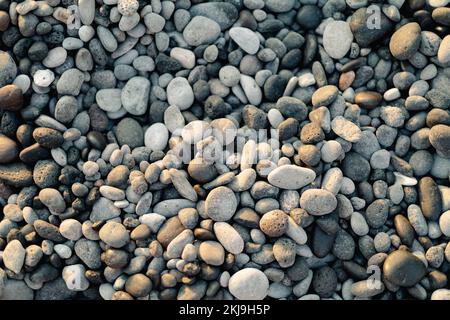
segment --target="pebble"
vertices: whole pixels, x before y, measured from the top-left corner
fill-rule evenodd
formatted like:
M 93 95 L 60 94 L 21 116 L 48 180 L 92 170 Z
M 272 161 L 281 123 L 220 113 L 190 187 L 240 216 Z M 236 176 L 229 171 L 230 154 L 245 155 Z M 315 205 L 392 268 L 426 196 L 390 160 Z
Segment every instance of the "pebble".
M 233 41 L 237 43 L 241 49 L 249 54 L 253 55 L 257 53 L 259 49 L 260 42 L 258 36 L 251 30 L 247 28 L 243 27 L 234 27 L 229 30 L 229 34 Z
M 237 203 L 236 198 L 232 190 L 224 186 L 220 186 L 210 191 L 205 201 L 205 209 L 206 213 L 209 217 L 215 221 L 227 221 L 233 216 L 235 212 L 237 207 Z
M 337 135 L 346 140 L 350 142 L 358 142 L 361 138 L 361 131 L 359 127 L 357 125 L 341 116 L 338 116 L 333 119 L 331 123 L 331 128 Z
M 397 30 L 392 36 L 390 40 L 389 47 L 392 54 L 396 59 L 401 60 L 406 60 L 411 58 L 418 50 L 420 45 L 421 39 L 421 29 L 419 23 L 412 22 L 404 25 Z
M 316 177 L 315 172 L 311 169 L 299 167 L 294 165 L 285 165 L 281 166 L 270 172 L 267 178 L 270 184 L 283 189 L 288 189 L 292 190 L 299 189 L 313 182 Z
M 67 51 L 62 47 L 57 47 L 48 51 L 47 56 L 42 60 L 42 64 L 46 67 L 49 68 L 55 68 L 61 66 L 65 61 L 67 57 Z
M 302 193 L 300 200 L 300 206 L 308 212 L 309 214 L 317 216 L 325 215 L 331 213 L 337 206 L 337 201 L 335 196 L 330 192 L 326 190 L 322 189 L 309 189 Z
M 221 244 L 215 241 L 205 241 L 200 244 L 198 251 L 199 258 L 209 265 L 214 266 L 219 266 L 223 264 L 224 262 L 225 257 L 225 253 L 224 249 L 221 245 Z
M 439 219 L 439 225 L 441 230 L 444 235 L 448 237 L 450 234 L 450 211 L 448 210 L 443 213 L 442 214 Z
M 257 269 L 253 268 L 245 268 L 232 275 L 228 283 L 228 287 L 231 294 L 235 297 L 240 300 L 262 300 L 267 296 L 269 288 L 269 282 L 266 275 L 261 271 Z
M 195 5 L 191 7 L 189 11 L 192 16 L 204 16 L 213 20 L 217 22 L 220 26 L 222 30 L 228 29 L 238 18 L 238 12 L 236 8 L 232 3 L 220 2 L 209 2 L 207 3 L 200 3 Z
M 172 79 L 167 87 L 167 100 L 170 105 L 175 105 L 181 110 L 185 110 L 191 107 L 194 101 L 194 94 L 192 88 L 189 83 L 185 78 L 179 77 L 175 77 L 177 78 Z
M 426 268 L 422 261 L 410 252 L 403 250 L 396 250 L 389 254 L 385 261 L 383 265 L 383 273 L 387 280 L 398 286 L 405 287 L 410 287 L 416 284 L 424 277 L 426 272 Z
M 161 151 L 165 149 L 169 138 L 169 134 L 168 130 L 164 124 L 160 123 L 155 123 L 148 128 L 145 132 L 144 139 L 144 145 L 154 151 Z
M 216 222 L 214 225 L 214 232 L 218 240 L 222 245 L 225 249 L 227 251 L 231 253 L 236 255 L 241 253 L 244 249 L 244 242 L 242 238 L 238 232 L 229 224 L 225 222 Z
M 122 92 L 122 90 L 113 88 L 109 88 L 105 89 L 102 89 L 96 92 L 96 102 L 101 109 L 107 112 L 116 112 L 120 110 L 122 106 L 121 96 Z
M 123 225 L 119 223 L 113 221 L 109 221 L 100 229 L 99 234 L 100 239 L 110 246 L 116 248 L 120 248 L 129 242 L 129 235 L 127 231 Z
M 279 237 L 283 235 L 288 229 L 288 217 L 283 211 L 279 210 L 273 210 L 268 212 L 263 215 L 259 222 L 260 230 L 270 237 Z
M 179 47 L 174 47 L 170 52 L 170 56 L 179 62 L 183 68 L 190 69 L 194 68 L 196 60 L 195 54 L 191 51 L 187 49 Z
M 136 76 L 129 79 L 123 88 L 121 94 L 121 100 L 123 108 L 129 113 L 133 115 L 143 115 L 147 111 L 148 103 L 150 88 L 150 81 L 144 77 Z
M 193 46 L 198 46 L 204 44 L 209 44 L 216 40 L 220 33 L 221 29 L 219 24 L 213 20 L 209 18 L 201 16 L 194 16 L 184 29 L 183 34 L 184 39 L 188 45 Z
M 449 37 L 445 32 L 449 22 L 448 0 L 409 1 L 393 0 L 374 5 L 365 0 L 300 0 L 188 1 L 78 0 L 78 19 L 71 19 L 66 8 L 71 2 L 27 0 L 0 4 L 0 30 L 3 38 L 0 60 L 0 202 L 3 209 L 0 224 L 0 245 L 4 269 L 0 269 L 0 299 L 68 300 L 77 298 L 115 300 L 281 299 L 294 300 L 447 299 L 446 276 L 450 259 L 449 232 L 450 124 L 448 86 Z M 382 268 L 381 279 L 368 283 L 366 266 Z
M 46 189 L 42 189 L 39 193 L 39 198 L 42 203 L 49 208 L 50 211 L 55 214 L 59 214 L 63 213 L 66 208 L 66 205 L 64 200 L 60 193 L 55 189 L 51 188 L 44 188 Z
M 16 142 L 13 140 L 2 134 L 0 134 L 0 163 L 7 163 L 11 162 L 18 156 L 19 150 Z
M 325 50 L 331 58 L 336 59 L 340 59 L 344 57 L 350 49 L 353 40 L 353 36 L 352 32 L 348 23 L 343 21 L 333 21 L 325 27 L 323 38 L 323 45 Z
M 16 274 L 19 274 L 24 264 L 25 258 L 25 250 L 19 240 L 11 240 L 6 246 L 3 252 L 2 258 L 4 263 L 5 267 L 12 271 Z

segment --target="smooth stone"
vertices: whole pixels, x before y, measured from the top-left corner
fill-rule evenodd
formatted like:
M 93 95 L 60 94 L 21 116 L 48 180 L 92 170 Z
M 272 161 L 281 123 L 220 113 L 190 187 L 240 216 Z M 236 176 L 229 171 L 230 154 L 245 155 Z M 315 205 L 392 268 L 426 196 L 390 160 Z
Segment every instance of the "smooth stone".
M 217 39 L 220 34 L 220 25 L 216 22 L 208 18 L 201 16 L 195 16 L 186 26 L 183 31 L 183 36 L 188 45 L 193 46 L 198 46 L 204 44 L 209 44 L 213 42 Z
M 239 45 L 239 47 L 243 50 L 249 54 L 256 54 L 258 51 L 260 42 L 258 36 L 251 30 L 247 28 L 243 27 L 234 27 L 229 30 L 230 37 Z
M 215 221 L 228 221 L 234 214 L 236 210 L 237 206 L 237 201 L 234 192 L 230 189 L 226 187 L 222 186 L 214 189 L 210 191 L 205 201 L 205 209 L 206 213 L 209 217 Z
M 439 155 L 446 158 L 450 158 L 450 126 L 441 124 L 437 124 L 430 129 L 429 136 L 429 140 L 432 146 L 437 150 Z
M 85 79 L 84 73 L 79 70 L 74 68 L 64 71 L 57 82 L 56 88 L 58 93 L 61 95 L 71 95 L 76 96 L 80 93 L 81 87 Z
M 257 269 L 253 268 L 245 268 L 232 275 L 228 283 L 228 287 L 231 294 L 235 297 L 240 300 L 262 300 L 267 296 L 269 288 L 269 282 L 266 275 L 261 271 Z
M 174 258 L 178 258 L 182 255 L 183 250 L 186 246 L 194 241 L 194 236 L 192 231 L 188 229 L 186 229 L 171 241 L 167 247 L 167 256 L 172 259 Z
M 218 240 L 227 251 L 231 253 L 236 255 L 241 253 L 244 249 L 244 241 L 238 232 L 229 224 L 225 222 L 216 222 L 214 225 L 214 232 Z
M 149 95 L 150 91 L 150 81 L 146 78 L 139 76 L 129 79 L 125 85 L 122 90 L 121 97 L 122 105 L 126 111 L 133 115 L 143 115 L 147 111 Z
M 225 253 L 224 249 L 221 244 L 215 241 L 205 241 L 200 244 L 198 251 L 199 258 L 209 265 L 214 266 L 219 266 L 223 264 L 225 259 Z
M 441 193 L 436 182 L 430 177 L 425 177 L 419 180 L 418 189 L 420 205 L 422 211 L 424 216 L 428 219 L 433 220 L 437 220 L 442 212 L 442 198 Z
M 333 21 L 327 25 L 324 31 L 323 38 L 323 45 L 325 50 L 331 58 L 336 59 L 340 59 L 344 57 L 350 49 L 353 40 L 353 36 L 352 32 L 348 23 L 344 21 Z
M 174 47 L 176 48 L 172 48 L 170 52 L 170 56 L 179 62 L 183 68 L 190 69 L 194 68 L 195 66 L 196 58 L 194 53 L 190 50 L 184 48 L 178 47 Z
M 113 221 L 109 221 L 100 229 L 99 234 L 100 239 L 112 247 L 117 248 L 121 248 L 130 241 L 129 235 L 125 227 L 121 224 Z
M 22 245 L 20 241 L 16 240 L 11 240 L 6 246 L 3 252 L 2 257 L 5 267 L 17 274 L 21 272 L 25 259 L 25 250 Z
M 144 145 L 144 134 L 143 130 L 141 126 L 137 121 L 132 118 L 124 118 L 117 124 L 116 129 L 116 135 L 118 142 L 121 146 L 127 145 L 132 148 L 140 147 Z
M 39 198 L 42 203 L 49 208 L 49 209 L 52 213 L 59 214 L 63 213 L 66 208 L 66 205 L 64 200 L 62 196 L 58 190 L 51 188 L 44 188 L 46 189 L 42 189 L 39 193 Z
M 360 128 L 357 125 L 341 116 L 337 116 L 332 120 L 331 124 L 331 128 L 337 135 L 346 140 L 350 142 L 357 142 L 361 139 L 362 135 Z
M 335 210 L 337 206 L 337 200 L 334 194 L 326 190 L 322 189 L 310 189 L 303 192 L 300 198 L 300 206 L 307 211 L 311 215 L 319 216 L 328 214 Z
M 90 220 L 93 222 L 101 221 L 105 221 L 120 216 L 120 214 L 121 210 L 115 206 L 114 205 L 114 204 L 111 200 L 101 197 L 94 203 L 90 216 Z
M 223 31 L 224 30 L 228 29 L 238 18 L 239 13 L 235 5 L 231 3 L 225 2 L 208 2 L 204 3 L 200 3 L 192 6 L 189 11 L 192 16 L 203 16 L 208 18 L 218 23 Z
M 415 22 L 411 22 L 404 25 L 394 32 L 390 39 L 389 48 L 392 54 L 396 59 L 401 60 L 406 60 L 411 58 L 418 50 L 420 45 L 421 39 L 421 29 L 419 24 Z
M 247 75 L 241 74 L 240 79 L 240 83 L 245 94 L 249 102 L 253 105 L 257 106 L 261 103 L 262 99 L 262 91 L 261 89 L 256 82 L 255 79 Z
M 363 7 L 355 11 L 351 17 L 350 22 L 350 27 L 353 34 L 357 42 L 361 47 L 365 48 L 370 47 L 370 45 L 379 41 L 385 38 L 392 30 L 394 26 L 393 22 L 387 18 L 385 14 L 381 12 L 381 8 L 379 7 L 376 9 L 368 10 L 368 8 Z M 377 21 L 374 18 L 374 14 L 379 14 Z
M 16 64 L 14 60 L 8 52 L 2 51 L 0 49 L 0 88 L 5 86 L 5 85 L 9 84 L 16 78 L 17 72 L 17 68 Z
M 170 176 L 171 180 L 172 183 L 181 196 L 185 198 L 194 202 L 197 201 L 197 194 L 192 186 L 183 172 L 174 168 L 169 169 L 169 171 Z
M 81 22 L 85 25 L 90 25 L 94 21 L 95 13 L 95 0 L 79 0 L 78 3 L 79 10 Z
M 289 189 L 294 190 L 299 189 L 313 182 L 316 177 L 316 175 L 314 171 L 310 169 L 301 167 L 294 165 L 284 165 L 277 168 L 270 172 L 267 178 L 269 183 L 277 187 L 284 189 Z
M 153 151 L 163 151 L 166 147 L 169 137 L 169 132 L 166 126 L 162 123 L 154 123 L 145 131 L 144 142 L 145 146 L 149 148 Z
M 194 101 L 194 94 L 192 88 L 186 78 L 178 77 L 174 77 L 176 78 L 172 79 L 167 87 L 167 100 L 170 105 L 174 105 L 178 107 L 182 111 L 190 108 Z
M 437 54 L 438 61 L 442 64 L 445 65 L 449 63 L 450 61 L 450 37 L 448 34 L 442 41 L 440 44 Z
M 88 280 L 85 276 L 85 271 L 86 273 L 85 267 L 81 264 L 76 264 L 64 267 L 62 271 L 62 277 L 64 280 L 68 289 L 72 291 L 83 291 L 87 290 L 90 284 Z
M 23 105 L 24 99 L 22 91 L 16 84 L 12 84 L 10 85 L 6 85 L 0 88 L 0 110 L 13 111 L 17 111 L 21 109 Z
M 443 212 L 439 219 L 439 226 L 442 232 L 445 236 L 450 237 L 450 210 Z
M 15 159 L 17 158 L 19 151 L 17 144 L 15 141 L 2 134 L 0 134 L 0 163 L 7 163 L 11 162 Z
M 181 209 L 188 208 L 194 208 L 196 203 L 187 199 L 169 199 L 161 201 L 154 206 L 153 211 L 165 217 L 171 217 L 177 214 Z
M 48 51 L 47 55 L 42 62 L 43 65 L 48 68 L 55 68 L 63 64 L 65 61 L 67 57 L 67 51 L 62 47 L 57 47 Z
M 424 264 L 421 260 L 411 253 L 407 251 L 403 250 L 397 250 L 390 253 L 386 259 L 383 265 L 383 273 L 387 280 L 398 286 L 405 287 L 411 287 L 418 283 L 426 274 L 426 268 Z
M 106 89 L 102 89 L 96 92 L 96 101 L 100 109 L 101 109 L 107 112 L 116 112 L 120 110 L 122 106 L 121 96 L 122 92 L 122 90 L 120 89 L 112 88 L 108 88 Z

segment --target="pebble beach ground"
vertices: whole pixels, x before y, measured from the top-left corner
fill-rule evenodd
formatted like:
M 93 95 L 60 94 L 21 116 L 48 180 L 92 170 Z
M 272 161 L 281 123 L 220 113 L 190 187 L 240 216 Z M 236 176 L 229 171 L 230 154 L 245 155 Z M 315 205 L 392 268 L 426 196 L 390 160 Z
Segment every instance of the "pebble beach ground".
M 450 300 L 450 0 L 230 0 L 221 2 L 192 0 L 74 0 L 20 1 L 0 0 L 0 300 L 58 300 L 62 299 L 117 300 L 281 299 L 294 300 L 414 299 Z

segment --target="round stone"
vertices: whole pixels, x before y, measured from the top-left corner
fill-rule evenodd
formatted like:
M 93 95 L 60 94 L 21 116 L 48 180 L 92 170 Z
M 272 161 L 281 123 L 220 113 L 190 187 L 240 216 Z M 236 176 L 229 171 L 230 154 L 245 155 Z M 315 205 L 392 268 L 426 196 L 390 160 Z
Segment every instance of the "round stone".
M 178 77 L 172 79 L 167 87 L 167 100 L 170 105 L 175 105 L 181 110 L 185 110 L 191 107 L 194 101 L 194 94 L 192 88 L 186 78 Z
M 216 40 L 220 34 L 221 29 L 218 23 L 208 18 L 201 16 L 197 16 L 192 18 L 183 31 L 183 36 L 188 45 L 193 46 L 198 46 L 204 44 L 209 44 Z
M 143 115 L 147 111 L 149 95 L 150 91 L 150 81 L 146 78 L 138 76 L 129 79 L 125 85 L 122 90 L 121 97 L 122 106 L 124 107 L 126 111 L 133 115 Z
M 391 37 L 389 45 L 390 50 L 392 54 L 396 59 L 401 60 L 405 60 L 409 59 L 418 51 L 421 41 L 421 29 L 419 24 L 415 22 L 411 22 L 404 25 L 397 30 Z
M 199 258 L 201 259 L 208 264 L 212 266 L 219 266 L 223 264 L 225 259 L 225 253 L 224 249 L 221 244 L 215 241 L 205 241 L 200 244 L 198 251 Z
M 317 216 L 324 215 L 330 213 L 337 208 L 337 200 L 334 194 L 326 190 L 322 189 L 310 189 L 303 192 L 300 198 L 300 206 L 308 212 L 309 214 Z
M 165 149 L 169 138 L 169 132 L 166 126 L 162 123 L 155 123 L 146 130 L 144 138 L 144 142 L 145 146 L 149 148 L 153 151 L 161 151 Z
M 279 210 L 273 210 L 268 212 L 263 215 L 259 222 L 260 230 L 270 237 L 279 237 L 283 235 L 287 230 L 289 225 L 288 222 L 288 217 L 283 211 Z
M 13 140 L 2 134 L 0 134 L 0 164 L 3 163 L 7 163 L 11 162 L 15 159 L 16 159 L 19 153 L 19 150 L 16 142 Z
M 424 264 L 421 260 L 411 253 L 407 251 L 403 250 L 396 250 L 389 254 L 385 261 L 383 265 L 383 273 L 387 280 L 391 282 L 396 285 L 403 287 L 411 287 L 418 283 L 426 274 L 426 268 Z
M 129 277 L 125 283 L 125 290 L 129 293 L 135 297 L 144 297 L 148 295 L 152 288 L 152 283 L 150 279 L 146 276 L 138 273 L 133 275 Z
M 450 158 L 450 126 L 441 124 L 439 124 L 432 127 L 429 133 L 429 139 L 431 144 L 438 152 L 442 156 L 446 158 Z
M 13 81 L 17 74 L 17 67 L 15 62 L 11 56 L 8 52 L 2 51 L 0 49 L 0 88 L 6 85 L 11 83 Z
M 439 221 L 439 226 L 442 232 L 445 236 L 450 237 L 450 210 L 449 210 L 447 211 L 446 211 L 440 216 Z
M 130 240 L 129 235 L 125 227 L 121 224 L 113 221 L 109 221 L 100 229 L 99 234 L 100 239 L 108 245 L 115 248 L 120 248 L 127 244 Z
M 120 89 L 112 88 L 108 88 L 106 89 L 102 89 L 97 91 L 96 96 L 96 101 L 100 109 L 101 109 L 107 112 L 116 112 L 120 110 L 122 106 L 122 103 L 121 98 L 122 90 Z
M 231 294 L 235 297 L 240 300 L 262 300 L 267 296 L 269 288 L 269 281 L 266 275 L 261 271 L 257 269 L 253 268 L 245 268 L 233 274 L 229 280 L 228 285 L 229 290 Z
M 226 187 L 222 186 L 214 189 L 210 191 L 205 201 L 205 209 L 206 213 L 209 217 L 215 221 L 227 221 L 231 219 L 235 212 L 237 207 L 237 202 L 236 197 L 233 191 Z
M 137 121 L 132 118 L 124 118 L 117 124 L 116 131 L 116 135 L 118 142 L 121 146 L 123 145 L 127 145 L 131 148 L 139 147 L 144 145 L 144 133 L 141 125 Z
M 353 39 L 353 35 L 351 31 L 350 27 L 348 23 L 344 21 L 333 21 L 327 25 L 324 31 L 323 38 L 323 45 L 325 50 L 329 56 L 335 59 L 340 59 L 344 57 L 350 49 Z
M 53 82 L 55 78 L 54 74 L 51 70 L 47 69 L 43 70 L 37 70 L 33 76 L 33 80 L 36 85 L 40 87 L 48 87 Z
M 0 110 L 13 111 L 17 111 L 21 109 L 23 105 L 24 100 L 22 91 L 15 83 L 10 85 L 6 85 L 0 88 Z
M 232 39 L 238 44 L 241 49 L 250 54 L 253 55 L 257 53 L 259 49 L 260 42 L 258 36 L 251 30 L 247 28 L 243 27 L 234 27 L 229 30 L 229 34 Z
M 50 209 L 50 211 L 55 212 L 53 213 L 59 214 L 63 213 L 66 208 L 66 205 L 64 200 L 62 196 L 58 190 L 51 188 L 44 188 L 46 189 L 42 189 L 39 193 L 39 198 L 42 203 Z

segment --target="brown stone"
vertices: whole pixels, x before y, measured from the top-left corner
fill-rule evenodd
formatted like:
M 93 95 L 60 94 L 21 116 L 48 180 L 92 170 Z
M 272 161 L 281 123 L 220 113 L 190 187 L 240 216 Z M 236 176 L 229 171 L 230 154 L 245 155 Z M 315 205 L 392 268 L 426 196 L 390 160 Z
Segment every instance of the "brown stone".
M 350 87 L 353 82 L 355 78 L 355 72 L 353 71 L 350 71 L 342 73 L 339 79 L 339 88 L 342 92 L 343 91 Z
M 1 88 L 0 89 L 0 108 L 4 110 L 13 111 L 17 111 L 22 108 L 23 104 L 23 97 L 21 89 L 17 86 L 13 84 L 11 85 L 7 85 Z
M 372 91 L 362 91 L 364 92 L 359 92 L 355 94 L 355 98 L 354 99 L 355 103 L 359 105 L 361 107 L 367 109 L 373 109 L 378 106 L 382 99 L 382 97 L 380 93 Z
M 0 11 L 0 32 L 2 32 L 6 31 L 8 27 L 10 22 L 10 18 L 7 12 L 3 11 Z
M 167 220 L 162 226 L 159 230 L 157 235 L 157 239 L 161 244 L 164 248 L 167 248 L 167 245 L 177 236 L 185 229 L 181 222 L 177 216 L 176 216 Z

